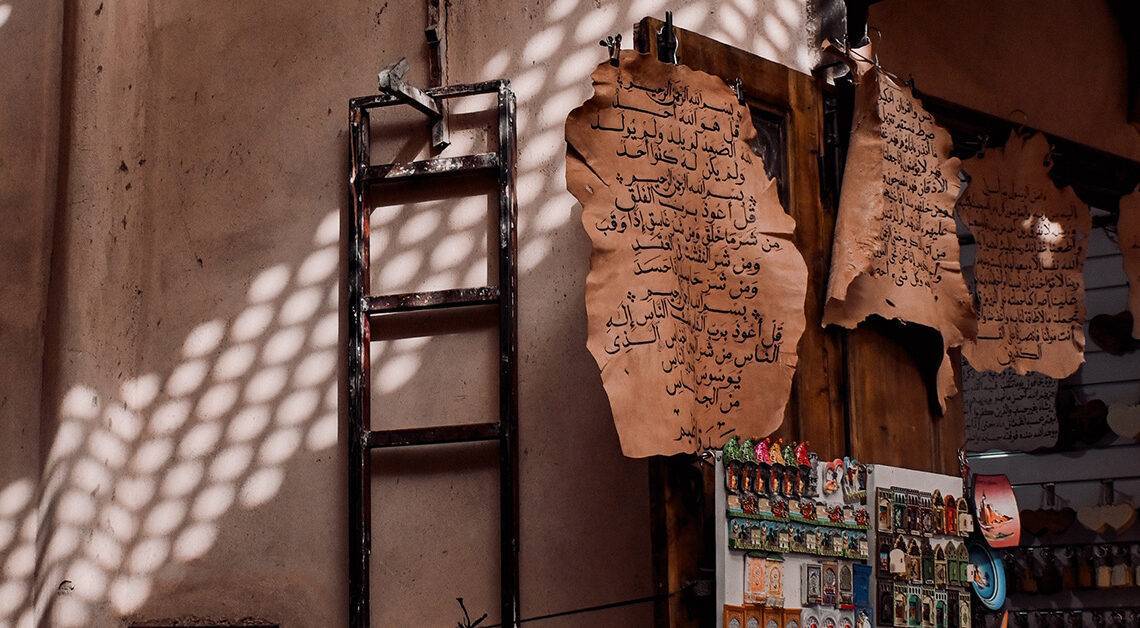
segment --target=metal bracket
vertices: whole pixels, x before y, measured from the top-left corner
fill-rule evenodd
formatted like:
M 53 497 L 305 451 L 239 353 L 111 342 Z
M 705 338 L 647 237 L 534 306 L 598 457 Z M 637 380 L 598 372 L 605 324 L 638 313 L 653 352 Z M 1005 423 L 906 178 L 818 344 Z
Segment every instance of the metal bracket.
M 607 36 L 604 40 L 598 41 L 601 46 L 607 47 L 609 56 L 609 63 L 615 67 L 619 67 L 620 61 L 619 57 L 620 53 L 622 37 L 620 33 L 614 36 Z
M 732 83 L 731 87 L 736 96 L 738 103 L 742 105 L 746 104 L 745 94 L 742 79 L 738 77 Z
M 658 60 L 665 63 L 678 64 L 677 52 L 678 48 L 678 42 L 673 25 L 673 17 L 671 11 L 666 11 L 664 25 L 661 30 L 657 33 L 658 53 Z
M 378 75 L 378 86 L 381 93 L 392 96 L 425 114 L 433 120 L 432 137 L 432 147 L 437 150 L 442 150 L 450 144 L 445 111 L 443 105 L 440 101 L 429 96 L 418 88 L 403 81 L 410 66 L 405 57 L 379 71 Z

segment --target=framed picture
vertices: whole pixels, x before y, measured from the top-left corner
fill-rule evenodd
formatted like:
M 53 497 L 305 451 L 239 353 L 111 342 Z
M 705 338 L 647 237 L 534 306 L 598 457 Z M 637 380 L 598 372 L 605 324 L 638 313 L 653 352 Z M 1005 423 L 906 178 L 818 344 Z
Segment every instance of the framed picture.
M 852 565 L 848 562 L 844 561 L 839 563 L 838 572 L 838 588 L 839 604 L 846 606 L 853 604 L 853 593 L 854 587 Z
M 893 582 L 881 578 L 877 583 L 877 594 L 878 598 L 875 616 L 877 626 L 894 626 L 894 614 L 893 607 L 894 587 Z
M 781 607 L 784 605 L 783 572 L 784 563 L 778 559 L 766 561 L 767 591 L 767 605 L 771 607 Z
M 819 605 L 822 601 L 822 566 L 817 563 L 807 563 L 802 565 L 801 580 L 801 603 L 805 606 Z
M 765 604 L 768 597 L 768 585 L 767 562 L 765 558 L 751 554 L 746 554 L 744 564 L 744 581 L 743 600 L 745 604 Z
M 782 628 L 801 628 L 801 619 L 802 609 L 796 608 L 787 608 L 783 610 L 783 621 Z
M 822 599 L 821 603 L 825 606 L 834 606 L 838 603 L 839 587 L 838 583 L 839 575 L 839 570 L 838 563 L 834 561 L 829 561 L 822 564 Z

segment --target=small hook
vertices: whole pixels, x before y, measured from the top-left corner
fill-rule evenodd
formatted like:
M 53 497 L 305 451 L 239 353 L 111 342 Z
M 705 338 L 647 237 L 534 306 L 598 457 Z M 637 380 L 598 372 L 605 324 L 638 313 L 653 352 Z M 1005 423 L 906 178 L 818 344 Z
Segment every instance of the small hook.
M 1026 127 L 1029 121 L 1028 114 L 1023 110 L 1019 108 L 1011 111 L 1009 115 L 1010 119 L 1014 119 L 1014 114 L 1020 113 L 1022 120 L 1015 128 L 1016 133 L 1019 135 L 1024 135 Z
M 607 48 L 609 56 L 609 63 L 615 67 L 619 67 L 620 62 L 619 59 L 622 38 L 621 33 L 613 36 L 608 36 L 603 40 L 599 41 L 599 44 Z
M 732 82 L 732 88 L 737 98 L 738 103 L 742 105 L 746 103 L 744 88 L 742 79 L 738 77 Z
M 1045 506 L 1052 511 L 1056 506 L 1056 484 L 1051 482 L 1043 485 L 1044 490 Z
M 665 63 L 678 64 L 677 52 L 678 44 L 676 34 L 673 25 L 673 15 L 671 11 L 666 11 L 664 25 L 657 35 L 658 53 L 658 60 Z

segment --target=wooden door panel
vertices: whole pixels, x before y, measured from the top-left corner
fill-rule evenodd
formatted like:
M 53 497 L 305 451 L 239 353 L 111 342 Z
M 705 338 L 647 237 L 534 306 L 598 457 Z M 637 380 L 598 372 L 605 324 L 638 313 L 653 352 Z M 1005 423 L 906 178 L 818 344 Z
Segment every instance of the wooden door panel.
M 824 456 L 843 456 L 847 440 L 842 396 L 843 354 L 841 331 L 822 329 L 819 324 L 829 268 L 834 215 L 824 211 L 820 199 L 820 158 L 822 154 L 822 93 L 814 78 L 753 54 L 682 29 L 677 29 L 679 63 L 720 77 L 730 84 L 739 77 L 758 132 L 755 151 L 764 158 L 766 171 L 777 180 L 783 205 L 796 220 L 795 242 L 808 265 L 808 292 L 805 305 L 807 326 L 798 346 L 799 359 L 785 421 L 775 435 L 788 439 L 805 439 Z M 636 40 L 640 51 L 656 54 L 656 34 L 664 23 L 647 17 L 637 27 Z
M 821 327 L 835 222 L 834 193 L 827 207 L 821 200 L 821 163 L 837 164 L 845 151 L 846 137 L 837 138 L 829 152 L 824 149 L 824 96 L 821 85 L 812 77 L 684 29 L 676 29 L 679 63 L 720 77 L 730 84 L 739 77 L 759 135 L 753 150 L 763 158 L 768 175 L 777 179 L 781 201 L 796 221 L 795 241 L 808 266 L 808 289 L 805 304 L 806 328 L 798 346 L 799 359 L 784 423 L 773 435 L 788 440 L 806 440 L 825 458 L 855 455 L 858 459 L 925 470 L 956 472 L 956 449 L 963 439 L 960 402 L 953 400 L 947 416 L 939 418 L 930 405 L 923 361 L 940 354 L 939 348 L 929 352 L 922 331 L 881 321 L 853 331 Z M 662 595 L 679 590 L 713 566 L 711 519 L 713 477 L 694 471 L 689 457 L 677 456 L 650 460 L 655 592 Z M 698 626 L 701 618 L 719 612 L 693 596 L 672 595 L 655 605 L 656 626 Z M 656 34 L 664 23 L 650 17 L 639 22 L 634 38 L 639 51 L 656 54 Z M 826 185 L 835 190 L 842 172 L 832 165 Z M 686 511 L 702 503 L 706 516 L 696 517 Z

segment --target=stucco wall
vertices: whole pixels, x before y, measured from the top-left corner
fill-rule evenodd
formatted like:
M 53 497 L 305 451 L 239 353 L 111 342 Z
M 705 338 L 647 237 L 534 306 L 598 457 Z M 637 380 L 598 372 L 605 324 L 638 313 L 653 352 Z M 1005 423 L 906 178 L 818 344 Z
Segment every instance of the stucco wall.
M 346 99 L 373 91 L 377 68 L 403 55 L 413 60 L 413 82 L 423 82 L 423 6 L 420 0 L 68 2 L 15 1 L 0 34 L 6 80 L 2 192 L 11 231 L 5 231 L 3 313 L 5 399 L 0 430 L 0 594 L 0 621 L 32 623 L 33 575 L 40 615 L 51 625 L 116 625 L 123 618 L 260 617 L 292 626 L 341 625 L 346 604 L 343 434 L 338 421 L 339 238 L 347 188 Z M 520 295 L 523 603 L 525 617 L 650 594 L 647 468 L 621 456 L 595 366 L 585 349 L 582 292 L 589 246 L 563 182 L 563 120 L 590 93 L 588 74 L 605 53 L 596 40 L 619 31 L 629 47 L 635 21 L 673 8 L 677 24 L 805 71 L 812 65 L 800 0 L 476 2 L 455 0 L 448 29 L 450 81 L 510 78 L 519 100 Z M 374 500 L 374 626 L 453 625 L 459 618 L 456 596 L 496 620 L 495 464 L 489 449 L 451 448 L 436 453 L 378 453 Z M 424 339 L 406 324 L 374 347 L 374 423 L 390 427 L 489 418 L 493 335 L 489 332 Z M 486 198 L 476 188 L 454 203 L 421 198 L 375 199 L 373 260 L 377 291 L 481 284 L 486 277 Z M 645 604 L 542 625 L 646 626 L 651 608 Z M 409 154 L 406 125 L 415 116 L 376 126 L 378 154 Z M 1091 122 L 1070 131 L 1092 143 L 1112 141 L 1113 129 Z M 1102 63 L 1067 78 L 1107 86 L 1110 66 Z M 1039 99 L 1061 97 L 1053 89 L 1018 102 L 1034 119 Z M 1109 37 L 1100 21 L 1081 30 L 1085 42 Z M 882 50 L 929 36 L 890 33 Z M 914 70 L 921 85 L 937 83 L 944 70 Z M 459 134 L 454 153 L 479 142 L 479 136 Z M 1058 28 L 1065 12 L 1033 18 Z M 1108 110 L 1092 109 L 1105 125 L 1115 124 Z M 54 106 L 63 101 L 64 125 L 57 127 Z M 43 488 L 37 515 L 30 487 Z M 1005 76 L 1008 69 L 989 66 L 983 75 Z M 62 152 L 55 151 L 55 132 L 63 128 Z M 963 102 L 987 93 L 984 81 Z M 943 67 L 932 56 L 919 69 Z M 1007 29 L 1025 17 L 1005 15 Z
M 30 613 L 30 594 L 35 563 L 35 539 L 39 528 L 35 502 L 39 475 L 41 366 L 43 362 L 43 336 L 51 246 L 51 225 L 55 196 L 60 68 L 61 2 L 18 0 L 0 2 L 0 97 L 0 213 L 4 221 L 0 233 L 0 443 L 0 622 Z
M 345 620 L 344 442 L 337 417 L 340 236 L 347 187 L 346 99 L 373 91 L 377 67 L 404 55 L 412 58 L 414 83 L 423 81 L 423 3 L 413 0 L 308 2 L 83 2 L 67 3 L 64 57 L 65 134 L 44 361 L 41 534 L 35 550 L 39 613 L 52 625 L 109 625 L 127 619 L 260 617 L 289 625 L 336 626 Z M 803 8 L 797 1 L 757 3 L 571 2 L 454 3 L 448 32 L 450 81 L 511 78 L 519 100 L 523 600 L 526 617 L 650 594 L 647 476 L 644 463 L 621 457 L 595 367 L 584 347 L 582 288 L 588 249 L 572 199 L 563 189 L 563 119 L 589 93 L 588 73 L 605 56 L 596 39 L 621 30 L 629 46 L 635 21 L 673 6 L 679 23 L 806 70 L 812 59 L 802 40 Z M 496 620 L 496 468 L 489 448 L 450 448 L 439 453 L 379 453 L 374 498 L 374 617 L 376 625 L 450 625 L 460 618 L 455 596 Z M 493 331 L 426 339 L 406 325 L 374 348 L 376 426 L 489 419 Z M 373 258 L 377 291 L 480 284 L 486 276 L 486 200 L 477 189 L 460 202 L 375 199 Z M 650 606 L 645 604 L 548 625 L 642 625 L 649 621 Z M 410 154 L 403 124 L 415 117 L 377 124 L 377 153 Z M 4 579 L 26 586 L 22 574 L 9 571 Z

